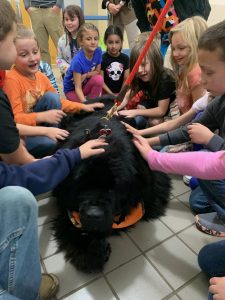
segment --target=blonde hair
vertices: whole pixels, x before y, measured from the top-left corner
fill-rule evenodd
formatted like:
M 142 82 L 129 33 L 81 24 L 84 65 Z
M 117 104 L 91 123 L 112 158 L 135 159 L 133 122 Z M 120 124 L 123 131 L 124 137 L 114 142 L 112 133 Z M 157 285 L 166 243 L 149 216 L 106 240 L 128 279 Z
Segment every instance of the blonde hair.
M 33 31 L 22 24 L 18 24 L 17 29 L 16 41 L 18 39 L 32 39 L 36 41 L 38 46 L 39 49 L 39 47 L 38 42 L 36 37 Z
M 86 32 L 90 30 L 92 31 L 96 31 L 98 34 L 99 37 L 99 31 L 98 29 L 94 24 L 90 23 L 84 23 L 79 29 L 77 33 L 77 40 L 79 44 L 82 41 L 84 32 Z
M 183 21 L 170 30 L 169 37 L 170 44 L 175 33 L 180 33 L 181 37 L 188 46 L 190 50 L 186 65 L 182 67 L 182 72 L 179 66 L 171 53 L 171 64 L 173 69 L 178 76 L 177 81 L 177 87 L 186 89 L 188 87 L 187 76 L 188 74 L 198 62 L 198 41 L 203 32 L 207 29 L 207 24 L 205 19 L 199 16 L 193 16 L 195 17 L 188 18 Z

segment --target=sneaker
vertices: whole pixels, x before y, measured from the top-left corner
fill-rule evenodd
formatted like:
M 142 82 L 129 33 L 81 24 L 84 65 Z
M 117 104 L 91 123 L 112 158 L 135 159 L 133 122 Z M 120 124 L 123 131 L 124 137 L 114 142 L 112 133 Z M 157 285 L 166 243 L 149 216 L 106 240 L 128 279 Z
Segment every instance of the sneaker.
M 184 175 L 183 178 L 183 182 L 187 185 L 189 186 L 190 181 L 192 177 L 193 176 Z
M 199 214 L 195 216 L 195 223 L 197 228 L 201 231 L 210 235 L 221 237 L 225 237 L 225 222 L 220 218 L 218 216 L 216 212 L 210 212 L 212 213 Z
M 54 274 L 48 273 L 50 274 L 44 273 L 42 276 L 41 284 L 39 292 L 40 296 L 40 300 L 49 300 L 56 296 L 57 293 L 59 288 L 59 280 Z

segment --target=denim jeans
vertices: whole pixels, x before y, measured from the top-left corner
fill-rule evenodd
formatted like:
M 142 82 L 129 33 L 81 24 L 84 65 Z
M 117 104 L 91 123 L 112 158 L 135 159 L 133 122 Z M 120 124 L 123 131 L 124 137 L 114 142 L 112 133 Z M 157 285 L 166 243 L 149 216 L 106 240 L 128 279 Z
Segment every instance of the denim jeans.
M 221 218 L 225 219 L 225 180 L 202 180 L 198 179 L 199 182 L 199 186 L 194 189 L 191 193 L 189 200 L 190 205 L 191 209 L 198 213 L 205 213 L 215 211 Z
M 12 299 L 34 300 L 38 299 L 39 290 L 41 278 L 41 273 L 39 255 L 39 250 L 37 230 L 37 203 L 33 195 L 27 190 L 25 188 L 13 186 L 10 186 L 0 189 L 0 268 L 1 272 L 0 279 L 0 300 L 14 300 Z
M 207 274 L 210 278 L 215 276 L 216 277 L 221 277 L 225 276 L 225 254 L 224 256 L 225 250 L 225 240 L 215 242 L 207 245 L 202 248 L 199 253 L 198 257 L 198 261 L 199 265 L 203 272 Z M 209 295 L 208 300 L 212 300 L 213 299 L 211 294 L 209 292 Z
M 34 157 L 39 158 L 49 155 L 53 154 L 56 148 L 56 142 L 49 138 L 50 137 L 42 136 L 32 136 L 26 138 L 26 147 L 27 149 Z M 34 108 L 34 112 L 40 112 L 47 111 L 53 109 L 61 109 L 62 107 L 60 97 L 58 94 L 51 92 L 47 92 L 41 97 Z M 46 123 L 43 124 L 41 124 L 41 125 L 49 127 L 49 126 L 53 127 L 59 126 Z

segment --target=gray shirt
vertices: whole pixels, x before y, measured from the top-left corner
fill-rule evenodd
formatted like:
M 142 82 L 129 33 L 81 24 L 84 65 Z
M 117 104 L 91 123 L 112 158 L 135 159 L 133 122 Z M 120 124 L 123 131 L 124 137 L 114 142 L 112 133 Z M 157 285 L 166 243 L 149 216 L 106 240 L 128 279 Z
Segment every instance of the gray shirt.
M 215 152 L 216 151 L 225 150 L 225 95 L 217 97 L 210 102 L 200 117 L 192 121 L 192 123 L 200 123 L 208 128 L 213 132 L 218 129 L 219 134 L 215 134 L 208 143 L 205 147 L 211 151 Z M 188 124 L 175 130 L 166 133 L 159 136 L 160 141 L 160 145 L 164 146 L 169 145 L 173 145 L 189 141 L 190 140 L 189 135 L 187 129 Z
M 55 5 L 61 8 L 62 6 L 62 4 L 63 0 L 24 0 L 24 4 L 26 9 L 28 9 L 30 7 L 38 7 L 49 8 L 55 6 Z

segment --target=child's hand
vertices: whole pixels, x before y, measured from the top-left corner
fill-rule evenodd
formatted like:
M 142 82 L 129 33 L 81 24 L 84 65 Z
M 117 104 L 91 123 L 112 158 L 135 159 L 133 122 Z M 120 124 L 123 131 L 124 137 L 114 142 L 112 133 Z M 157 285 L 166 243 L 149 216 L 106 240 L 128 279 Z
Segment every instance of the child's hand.
M 147 161 L 147 158 L 148 152 L 152 150 L 152 149 L 148 143 L 148 141 L 146 139 L 139 135 L 134 135 L 133 140 L 133 142 L 136 147 L 139 151 L 143 158 Z
M 207 145 L 209 141 L 210 141 L 214 134 L 208 128 L 203 125 L 199 123 L 193 123 L 190 125 L 188 125 L 188 133 L 191 140 L 191 142 L 199 144 Z
M 209 288 L 209 292 L 213 294 L 213 299 L 224 300 L 225 300 L 225 277 L 214 277 L 209 280 L 210 285 Z
M 69 132 L 65 130 L 59 128 L 51 127 L 45 127 L 47 128 L 46 131 L 46 136 L 53 140 L 57 142 L 59 140 L 64 140 L 69 136 Z
M 109 145 L 106 143 L 104 139 L 98 139 L 96 140 L 91 140 L 85 143 L 79 147 L 81 158 L 81 159 L 85 159 L 92 156 L 100 154 L 106 151 L 105 150 L 104 148 L 98 148 L 101 147 Z
M 122 121 L 120 122 L 125 126 L 127 131 L 131 133 L 136 135 L 140 135 L 139 130 L 136 129 L 130 125 Z
M 99 102 L 95 102 L 97 103 L 90 104 L 86 104 L 82 107 L 82 111 L 83 110 L 87 112 L 94 112 L 95 110 L 95 108 L 103 108 L 104 106 L 104 104 Z
M 132 110 L 123 110 L 119 111 L 119 115 L 121 115 L 127 118 L 133 118 L 137 116 L 136 109 Z
M 51 124 L 59 124 L 62 118 L 67 115 L 61 110 L 54 109 L 46 111 L 37 113 L 37 121 L 39 124 L 45 122 Z

